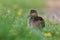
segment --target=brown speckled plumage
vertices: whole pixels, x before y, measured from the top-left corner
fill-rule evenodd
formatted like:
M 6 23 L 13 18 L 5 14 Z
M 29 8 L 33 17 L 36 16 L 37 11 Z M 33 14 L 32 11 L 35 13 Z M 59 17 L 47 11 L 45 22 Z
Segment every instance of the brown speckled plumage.
M 30 28 L 35 28 L 33 27 L 41 28 L 45 27 L 45 23 L 43 18 L 38 16 L 36 10 L 31 10 L 30 15 L 30 19 L 29 17 L 28 23 Z M 34 12 L 34 16 L 32 15 Z

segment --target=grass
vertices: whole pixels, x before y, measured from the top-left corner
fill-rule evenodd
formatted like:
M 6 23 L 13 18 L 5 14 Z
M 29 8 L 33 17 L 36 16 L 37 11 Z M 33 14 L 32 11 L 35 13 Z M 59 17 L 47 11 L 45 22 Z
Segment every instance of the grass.
M 60 24 L 58 24 L 54 22 L 51 22 L 49 20 L 46 19 L 44 19 L 46 24 L 46 27 L 42 29 L 42 31 L 41 30 L 31 29 L 31 30 L 30 29 L 27 29 L 28 26 L 27 26 L 27 16 L 28 16 L 29 10 L 33 8 L 33 9 L 37 9 L 39 12 L 40 10 L 38 10 L 41 7 L 41 8 L 44 7 L 43 5 L 45 4 L 43 2 L 42 0 L 36 0 L 36 1 L 30 0 L 28 1 L 28 0 L 24 1 L 24 0 L 0 0 L 0 40 L 60 40 Z M 39 13 L 40 13 L 40 12 Z M 41 14 L 40 15 L 41 15 Z

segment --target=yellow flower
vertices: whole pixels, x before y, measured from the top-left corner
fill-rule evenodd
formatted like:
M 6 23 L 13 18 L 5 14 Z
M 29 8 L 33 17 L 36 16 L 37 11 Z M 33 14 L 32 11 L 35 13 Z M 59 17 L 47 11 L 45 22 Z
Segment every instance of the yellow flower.
M 19 9 L 18 11 L 18 15 L 19 17 L 22 13 L 22 9 Z
M 56 32 L 56 34 L 59 34 L 59 32 Z
M 51 37 L 53 35 L 50 33 L 45 33 L 44 36 L 47 37 Z

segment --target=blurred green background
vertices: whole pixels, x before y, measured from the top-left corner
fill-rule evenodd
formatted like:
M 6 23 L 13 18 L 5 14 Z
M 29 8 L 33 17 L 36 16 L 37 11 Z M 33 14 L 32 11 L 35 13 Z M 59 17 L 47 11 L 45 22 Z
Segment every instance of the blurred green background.
M 0 40 L 60 40 L 60 24 L 54 23 L 56 22 L 51 22 L 48 20 L 44 18 L 46 25 L 46 26 L 43 30 L 42 28 L 42 32 L 41 30 L 37 30 L 33 29 L 31 30 L 27 29 L 27 18 L 29 14 L 29 12 L 31 9 L 35 9 L 38 10 L 39 14 L 40 15 L 44 14 L 43 9 L 44 7 L 45 9 L 45 0 L 0 0 Z

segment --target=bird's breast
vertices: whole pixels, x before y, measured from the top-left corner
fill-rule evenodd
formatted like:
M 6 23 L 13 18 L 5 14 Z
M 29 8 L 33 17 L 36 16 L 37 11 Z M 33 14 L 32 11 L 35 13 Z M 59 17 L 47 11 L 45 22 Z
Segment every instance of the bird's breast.
M 31 20 L 30 23 L 30 24 L 32 27 L 37 26 L 39 26 L 41 22 L 41 21 L 38 20 L 38 21 Z

